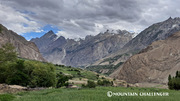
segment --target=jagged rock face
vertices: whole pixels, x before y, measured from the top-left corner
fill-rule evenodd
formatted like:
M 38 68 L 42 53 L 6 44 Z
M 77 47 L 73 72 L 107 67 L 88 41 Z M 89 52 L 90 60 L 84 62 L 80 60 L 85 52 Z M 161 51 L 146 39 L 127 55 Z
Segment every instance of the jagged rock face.
M 155 83 L 167 83 L 168 81 L 168 75 L 170 74 L 174 76 L 177 70 L 179 71 L 180 69 L 180 32 L 177 32 L 165 40 L 161 40 L 153 42 L 153 43 L 146 48 L 141 51 L 140 53 L 133 56 L 124 63 L 117 71 L 112 74 L 111 73 L 111 77 L 124 80 L 128 82 L 129 83 L 140 83 L 144 82 Z
M 15 47 L 19 57 L 30 59 L 35 60 L 41 61 L 45 61 L 41 54 L 40 54 L 39 50 L 36 45 L 32 42 L 27 41 L 24 37 L 21 36 L 10 30 L 9 30 L 2 25 L 0 24 L 1 31 L 0 32 L 0 46 L 4 44 L 10 42 L 8 43 L 12 43 Z
M 176 32 L 180 31 L 180 18 L 173 18 L 175 19 L 170 18 L 166 20 L 165 21 L 154 24 L 147 28 L 139 34 L 125 45 L 118 51 L 114 53 L 109 56 L 102 59 L 96 62 L 95 64 L 103 64 L 103 61 L 108 58 L 113 58 L 119 55 L 122 55 L 126 53 L 127 54 L 133 54 L 137 53 L 148 46 L 149 45 L 153 42 L 159 40 L 163 40 L 165 39 Z M 127 58 L 123 58 L 126 59 L 130 58 L 129 57 L 128 55 Z M 121 61 L 118 61 L 122 59 L 120 59 L 116 61 L 119 62 Z
M 172 19 L 170 16 L 170 18 L 162 22 L 154 24 L 143 31 L 130 41 L 123 47 L 123 50 L 129 51 L 133 52 L 131 51 L 139 51 L 145 48 L 153 42 L 159 40 L 163 40 L 165 39 L 176 32 L 180 31 L 180 18 L 176 18 Z
M 39 38 L 35 38 L 31 39 L 31 42 L 35 42 L 35 43 L 39 49 L 40 51 L 41 52 L 47 51 L 46 50 L 49 46 L 48 45 L 53 42 L 54 42 L 54 41 L 57 37 L 56 33 L 55 35 L 53 31 L 50 31 L 43 36 Z
M 41 52 L 46 60 L 50 62 L 58 64 L 62 64 L 69 65 L 77 67 L 78 66 L 85 66 L 90 64 L 118 50 L 124 46 L 128 41 L 132 39 L 132 33 L 130 33 L 126 31 L 120 31 L 120 30 L 115 33 L 114 33 L 107 31 L 105 33 L 101 33 L 95 36 L 87 36 L 84 40 L 80 39 L 81 40 L 77 41 L 70 39 L 66 39 L 63 37 L 62 36 L 58 38 L 57 37 L 53 37 L 52 40 L 55 40 L 52 42 L 51 40 L 47 40 L 49 44 L 44 44 L 49 47 L 44 49 L 41 47 L 44 47 L 41 43 L 41 40 L 44 40 L 44 36 L 38 39 L 32 39 L 31 41 L 35 42 L 40 49 Z M 40 44 L 42 45 L 38 45 L 38 44 Z
M 67 49 L 68 53 L 66 56 L 66 59 L 69 61 L 66 61 L 66 65 L 67 64 L 78 66 L 78 65 L 85 66 L 94 62 L 112 53 L 117 51 L 118 50 L 123 47 L 124 44 L 128 42 L 128 41 L 132 39 L 132 38 L 131 34 L 114 34 L 106 32 L 90 38 L 87 38 L 81 42 L 80 41 L 80 45 L 77 46 L 73 48 L 75 49 Z

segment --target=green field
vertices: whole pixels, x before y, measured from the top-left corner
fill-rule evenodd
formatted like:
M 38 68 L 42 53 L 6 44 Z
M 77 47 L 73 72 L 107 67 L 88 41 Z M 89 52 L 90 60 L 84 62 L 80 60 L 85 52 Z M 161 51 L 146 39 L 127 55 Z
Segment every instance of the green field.
M 180 101 L 180 91 L 170 90 L 165 89 L 149 88 L 133 88 L 115 87 L 97 87 L 93 89 L 86 88 L 88 89 L 75 89 L 65 88 L 53 89 L 49 89 L 38 91 L 22 92 L 15 94 L 1 94 L 0 97 L 0 101 Z M 169 96 L 163 96 L 165 97 L 157 96 L 148 96 L 144 97 L 140 96 L 117 96 L 107 97 L 107 93 L 108 91 L 117 92 L 158 92 L 168 92 L 169 94 Z

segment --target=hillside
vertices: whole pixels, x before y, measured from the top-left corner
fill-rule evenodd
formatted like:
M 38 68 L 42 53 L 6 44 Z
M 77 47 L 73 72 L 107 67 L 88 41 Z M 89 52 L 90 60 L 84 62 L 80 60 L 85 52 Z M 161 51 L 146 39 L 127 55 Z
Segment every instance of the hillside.
M 45 61 L 41 54 L 40 54 L 39 50 L 36 45 L 32 42 L 27 41 L 25 38 L 12 31 L 7 29 L 7 28 L 0 24 L 0 46 L 6 43 L 12 43 L 15 47 L 19 57 L 30 59 L 34 60 Z
M 128 53 L 130 54 L 124 53 L 126 54 L 119 55 L 112 57 L 107 58 L 102 61 L 100 59 L 100 63 L 99 61 L 95 63 L 90 65 L 90 66 L 85 67 L 85 69 L 97 72 L 97 73 L 106 74 L 104 75 L 109 75 L 115 71 L 113 70 L 115 70 L 124 63 L 127 59 L 133 55 L 134 54 Z
M 130 83 L 140 83 L 144 82 L 155 83 L 160 83 L 167 84 L 169 74 L 173 75 L 174 76 L 177 70 L 180 70 L 180 46 L 179 47 L 180 39 L 180 32 L 177 32 L 165 40 L 161 40 L 153 42 L 153 43 L 139 53 L 133 56 L 129 59 L 112 74 L 110 76 L 118 79 L 122 79 Z

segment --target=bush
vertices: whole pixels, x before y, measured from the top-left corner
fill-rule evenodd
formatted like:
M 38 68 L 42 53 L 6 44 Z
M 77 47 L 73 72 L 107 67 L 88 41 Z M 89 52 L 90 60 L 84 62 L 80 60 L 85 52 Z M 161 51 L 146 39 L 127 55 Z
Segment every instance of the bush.
M 13 84 L 25 86 L 28 85 L 28 81 L 30 80 L 29 76 L 27 75 L 25 71 L 24 60 L 17 60 L 16 63 L 13 64 L 13 63 L 9 65 L 9 66 L 6 72 L 7 74 L 6 73 L 7 77 L 6 82 L 8 84 Z
M 47 63 L 43 63 L 35 61 L 27 61 L 26 64 L 27 71 L 26 71 L 29 75 L 30 79 L 29 86 L 32 87 L 51 87 L 51 86 L 55 87 L 56 85 L 56 76 L 55 69 L 54 65 Z
M 67 77 L 60 75 L 62 76 L 57 75 L 57 80 L 56 78 L 55 66 L 53 64 L 40 62 L 36 61 L 31 61 L 27 60 L 25 61 L 17 58 L 17 54 L 15 51 L 15 47 L 13 47 L 13 45 L 9 43 L 2 45 L 2 48 L 0 48 L 0 83 L 14 84 L 18 85 L 34 87 L 52 87 L 50 86 L 56 87 L 56 83 L 58 87 L 62 85 L 68 85 L 67 83 L 65 84 L 61 82 L 67 81 Z M 57 84 L 56 80 L 57 81 L 59 82 Z
M 104 81 L 98 80 L 97 83 L 97 85 L 104 86 L 112 86 L 113 84 L 114 83 L 107 80 L 102 80 Z
M 63 75 L 59 73 L 58 73 L 56 77 L 57 78 L 57 82 L 56 87 L 59 88 L 63 86 L 67 86 L 66 87 L 70 84 L 67 82 L 70 78 L 70 77 Z
M 103 76 L 101 79 L 105 79 Z
M 82 84 L 82 88 L 95 88 L 96 86 L 95 82 L 93 81 L 88 80 L 86 85 L 84 84 Z
M 93 81 L 88 80 L 87 85 L 85 85 L 89 88 L 95 88 L 96 86 L 95 82 Z
M 81 73 L 78 72 L 77 75 L 80 76 L 81 76 Z
M 86 85 L 84 84 L 82 84 L 82 88 L 86 88 Z
M 5 65 L 1 65 L 3 68 L 0 69 L 4 71 L 1 71 L 0 76 L 0 83 L 14 84 L 18 85 L 34 87 L 46 87 L 55 86 L 56 84 L 56 75 L 54 66 L 52 64 L 37 62 L 39 61 L 31 61 L 25 60 L 27 61 L 21 60 L 20 59 L 15 62 L 6 62 L 6 64 Z

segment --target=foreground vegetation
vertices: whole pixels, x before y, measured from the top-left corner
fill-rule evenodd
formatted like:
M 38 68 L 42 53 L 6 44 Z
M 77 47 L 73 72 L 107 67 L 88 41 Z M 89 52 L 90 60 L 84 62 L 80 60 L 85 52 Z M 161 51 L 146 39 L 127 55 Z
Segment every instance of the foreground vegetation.
M 0 48 L 0 83 L 4 83 L 12 85 L 19 85 L 29 87 L 56 87 L 58 88 L 64 86 L 68 86 L 69 84 L 69 79 L 73 80 L 74 79 L 79 79 L 80 81 L 83 79 L 87 79 L 84 81 L 85 83 L 89 80 L 96 81 L 99 79 L 99 75 L 96 74 L 96 73 L 78 68 L 74 68 L 70 66 L 59 65 L 55 65 L 50 63 L 43 62 L 32 60 L 25 59 L 21 58 L 17 58 L 17 53 L 14 51 L 15 49 L 12 44 L 6 43 L 8 44 L 2 45 L 2 48 Z
M 12 46 L 13 45 L 8 43 L 4 45 L 0 49 L 0 83 L 4 83 L 13 85 L 13 84 L 25 86 L 34 87 L 54 87 L 57 85 L 56 81 L 60 78 L 56 77 L 56 75 L 55 68 L 53 64 L 47 63 L 42 63 L 37 61 L 33 61 L 18 59 L 17 56 L 16 52 L 13 50 L 16 49 Z
M 0 101 L 120 101 L 145 101 L 143 100 L 150 101 L 180 101 L 180 93 L 179 91 L 163 89 L 151 88 L 134 88 L 128 87 L 130 88 L 116 87 L 106 87 L 108 86 L 112 86 L 113 84 L 112 80 L 108 80 L 100 75 L 96 73 L 78 68 L 73 68 L 69 66 L 68 67 L 61 65 L 54 65 L 50 63 L 45 63 L 37 61 L 18 59 L 15 51 L 14 53 L 14 47 L 10 44 L 5 44 L 0 50 L 0 83 L 14 84 L 31 87 L 44 87 L 48 88 L 43 90 L 37 91 L 31 91 L 21 92 L 14 94 L 0 94 Z M 148 96 L 144 97 L 140 96 L 116 96 L 108 97 L 107 94 L 108 91 L 117 92 L 169 92 L 169 96 L 162 97 L 160 96 Z M 81 81 L 85 80 L 86 84 L 76 84 L 73 82 L 68 82 L 69 78 L 72 81 L 77 81 L 77 80 Z M 63 86 L 68 86 L 69 83 L 77 85 L 78 87 L 74 89 L 70 88 L 66 88 Z M 179 76 L 179 72 L 177 72 L 178 76 L 168 79 L 172 81 Z
M 94 88 L 76 89 L 65 88 L 53 89 L 49 89 L 38 91 L 25 92 L 21 92 L 16 94 L 6 94 L 0 95 L 0 101 L 12 101 L 10 100 L 17 101 L 180 101 L 180 91 L 170 90 L 165 89 L 149 88 L 133 88 L 115 87 L 98 87 Z M 108 91 L 117 92 L 138 92 L 168 92 L 169 94 L 169 96 L 163 96 L 165 97 L 157 96 L 116 96 L 108 97 L 107 94 Z M 3 100 L 4 98 L 9 99 L 7 100 Z

